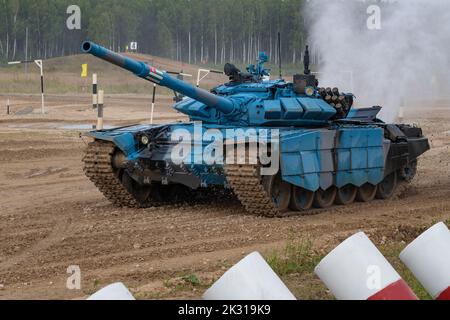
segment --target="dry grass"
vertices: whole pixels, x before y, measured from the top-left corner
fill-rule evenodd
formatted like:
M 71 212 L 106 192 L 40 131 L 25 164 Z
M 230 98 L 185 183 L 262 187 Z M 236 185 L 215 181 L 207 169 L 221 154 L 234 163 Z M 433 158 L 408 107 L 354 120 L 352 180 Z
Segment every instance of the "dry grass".
M 123 70 L 118 67 L 89 55 L 77 55 L 51 59 L 44 61 L 45 91 L 51 94 L 86 93 L 91 92 L 91 75 L 97 72 L 99 79 L 99 86 L 108 93 L 113 94 L 120 94 L 124 93 L 137 94 L 149 94 L 152 90 L 151 84 L 134 76 L 128 72 Z M 34 65 L 28 65 L 28 74 L 25 74 L 25 70 L 23 65 L 0 67 L 0 93 L 7 94 L 27 94 L 40 92 L 40 77 L 38 68 Z M 140 55 L 137 57 L 163 70 L 182 71 L 195 75 L 191 78 L 186 78 L 187 81 L 194 84 L 199 66 L 187 65 L 166 59 L 144 55 Z M 201 84 L 209 89 L 227 79 L 225 77 L 218 75 L 211 75 Z M 86 63 L 88 64 L 89 77 L 85 78 L 81 78 L 81 65 Z M 157 93 L 171 95 L 171 91 L 163 88 L 159 88 Z

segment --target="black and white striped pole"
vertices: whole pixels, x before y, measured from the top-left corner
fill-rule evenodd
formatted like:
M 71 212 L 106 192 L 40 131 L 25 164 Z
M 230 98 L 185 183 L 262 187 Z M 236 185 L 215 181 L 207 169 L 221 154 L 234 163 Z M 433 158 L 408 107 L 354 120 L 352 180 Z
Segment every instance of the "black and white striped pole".
M 43 61 L 41 60 L 26 60 L 24 61 L 16 61 L 8 62 L 9 65 L 24 64 L 35 63 L 40 69 L 40 73 L 41 101 L 41 110 L 42 114 L 45 114 L 44 87 L 44 80 L 43 65 Z
M 35 64 L 40 68 L 40 74 L 41 92 L 41 104 L 42 114 L 45 114 L 44 97 L 44 79 L 43 68 L 43 64 L 42 60 L 35 60 Z
M 103 130 L 104 122 L 103 123 L 104 111 L 104 92 L 103 90 L 99 90 L 98 92 L 98 96 L 97 113 L 98 113 L 96 130 Z
M 94 73 L 92 77 L 93 89 L 93 99 L 92 103 L 93 105 L 93 109 L 97 108 L 98 104 L 98 81 L 97 74 Z

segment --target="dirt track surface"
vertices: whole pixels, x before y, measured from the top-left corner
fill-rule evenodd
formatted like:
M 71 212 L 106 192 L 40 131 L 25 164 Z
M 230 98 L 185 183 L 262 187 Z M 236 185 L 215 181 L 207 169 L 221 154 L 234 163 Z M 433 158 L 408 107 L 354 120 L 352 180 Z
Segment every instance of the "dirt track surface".
M 190 274 L 197 274 L 205 284 L 210 283 L 246 254 L 256 250 L 269 254 L 272 250 L 283 246 L 290 235 L 313 238 L 317 250 L 325 252 L 356 231 L 363 230 L 377 239 L 391 236 L 401 226 L 422 227 L 438 221 L 450 219 L 450 107 L 446 104 L 438 104 L 424 114 L 422 109 L 408 108 L 407 120 L 421 125 L 432 141 L 433 149 L 421 159 L 419 173 L 413 184 L 400 190 L 394 199 L 317 211 L 318 215 L 280 219 L 269 219 L 248 215 L 238 203 L 226 203 L 214 198 L 211 203 L 192 206 L 174 206 L 140 210 L 115 208 L 108 203 L 83 174 L 81 160 L 85 144 L 75 129 L 63 129 L 63 125 L 73 125 L 94 117 L 87 97 L 68 103 L 71 97 L 54 97 L 48 115 L 42 117 L 36 111 L 26 116 L 0 116 L 0 299 L 22 298 L 37 299 L 73 299 L 85 297 L 106 284 L 118 281 L 124 282 L 138 298 L 200 298 L 203 289 L 183 289 L 176 285 L 180 277 Z M 146 121 L 146 96 L 133 100 L 123 97 L 111 97 L 111 111 L 106 111 L 111 125 Z M 82 274 L 82 290 L 70 290 L 66 289 L 67 268 L 72 265 L 80 266 Z M 158 111 L 159 120 L 178 119 L 179 115 L 161 107 Z M 135 117 L 123 116 L 126 110 Z M 25 102 L 32 98 L 22 97 Z

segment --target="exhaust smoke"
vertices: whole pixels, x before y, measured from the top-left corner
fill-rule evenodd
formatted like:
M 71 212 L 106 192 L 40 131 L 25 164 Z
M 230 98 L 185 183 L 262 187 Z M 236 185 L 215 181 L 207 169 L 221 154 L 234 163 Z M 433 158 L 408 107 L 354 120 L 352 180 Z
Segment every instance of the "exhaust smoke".
M 317 1 L 308 1 L 306 13 L 309 27 L 309 42 L 319 54 L 320 67 L 319 81 L 321 86 L 338 86 L 345 91 L 351 91 L 351 83 L 349 75 L 353 75 L 353 92 L 356 96 L 357 107 L 380 105 L 384 107 L 380 117 L 386 121 L 395 121 L 400 107 L 412 101 L 436 100 L 450 97 L 450 0 L 414 0 L 380 1 L 347 0 L 333 1 L 315 0 Z M 427 104 L 423 104 L 424 112 Z

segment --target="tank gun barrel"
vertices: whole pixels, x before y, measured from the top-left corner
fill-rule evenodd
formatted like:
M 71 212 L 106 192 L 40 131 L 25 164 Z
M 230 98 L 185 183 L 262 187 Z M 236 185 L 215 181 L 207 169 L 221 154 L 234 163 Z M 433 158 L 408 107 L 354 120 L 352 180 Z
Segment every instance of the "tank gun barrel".
M 170 76 L 167 72 L 161 71 L 145 63 L 122 55 L 107 49 L 93 42 L 85 41 L 82 45 L 82 52 L 91 54 L 101 59 L 116 65 L 133 73 L 139 77 L 175 91 L 193 99 L 201 102 L 208 106 L 215 108 L 225 114 L 232 114 L 235 110 L 235 106 L 231 100 L 214 94 L 206 90 L 197 87 L 183 81 Z

